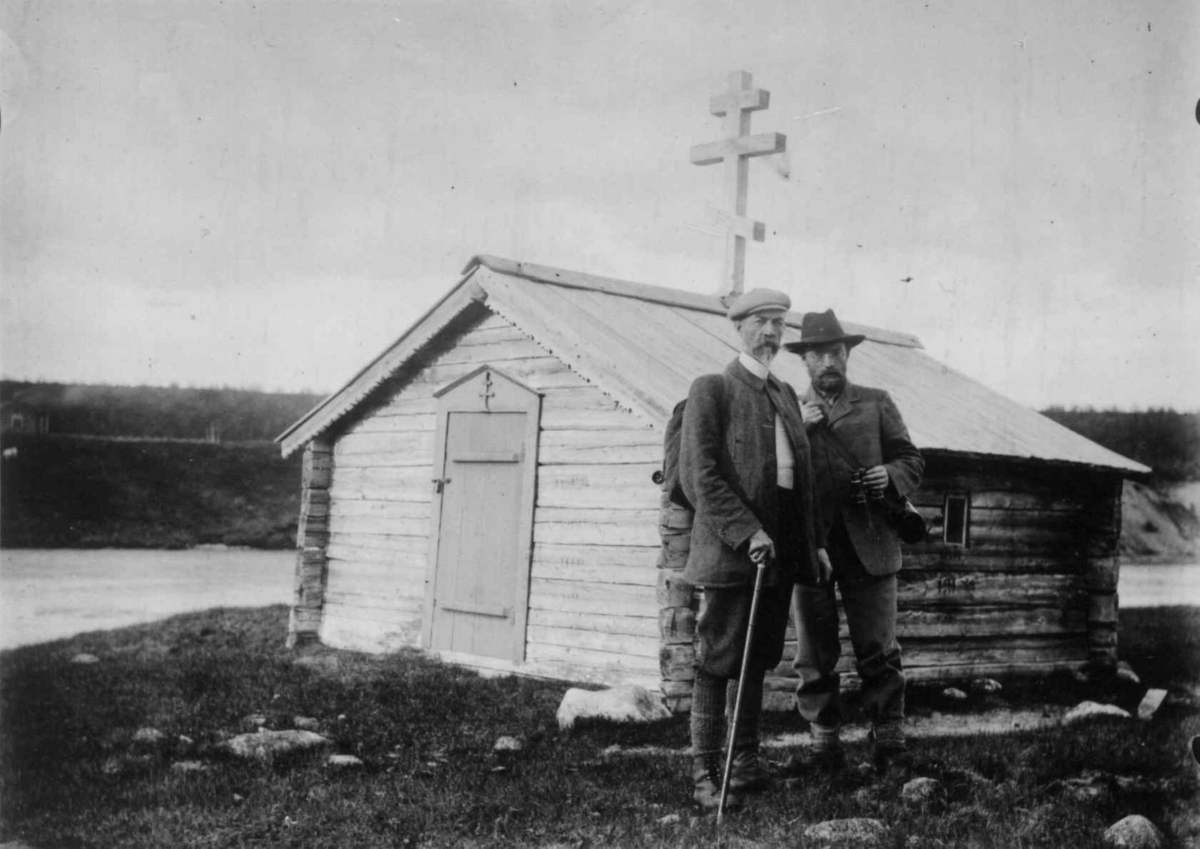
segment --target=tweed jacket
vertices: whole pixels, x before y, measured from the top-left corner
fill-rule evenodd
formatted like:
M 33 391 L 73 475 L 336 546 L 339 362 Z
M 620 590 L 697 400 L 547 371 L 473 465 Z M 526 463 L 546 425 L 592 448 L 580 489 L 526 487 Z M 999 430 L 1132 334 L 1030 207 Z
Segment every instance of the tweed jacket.
M 816 479 L 816 492 L 827 533 L 835 518 L 840 514 L 856 552 L 868 573 L 875 575 L 895 574 L 902 567 L 899 538 L 878 502 L 869 502 L 866 507 L 851 503 L 851 476 L 856 467 L 885 466 L 889 476 L 889 489 L 903 497 L 919 487 L 924 469 L 923 457 L 911 441 L 899 411 L 886 391 L 857 385 L 847 382 L 831 409 L 811 386 L 804 396 L 804 401 L 825 406 L 825 422 L 808 428 Z M 829 437 L 829 430 L 836 434 L 842 446 L 858 463 L 853 462 Z
M 702 376 L 692 383 L 684 411 L 680 443 L 679 475 L 682 489 L 695 510 L 685 581 L 703 587 L 730 587 L 754 582 L 756 568 L 748 554 L 748 541 L 759 529 L 772 525 L 778 508 L 775 442 L 775 407 L 770 397 L 778 398 L 778 411 L 796 458 L 794 485 L 800 513 L 793 520 L 800 523 L 803 543 L 793 566 L 772 564 L 764 578 L 770 582 L 815 581 L 818 574 L 816 548 L 825 545 L 820 523 L 816 521 L 809 446 L 794 389 L 773 376 L 758 378 L 735 359 L 722 373 Z

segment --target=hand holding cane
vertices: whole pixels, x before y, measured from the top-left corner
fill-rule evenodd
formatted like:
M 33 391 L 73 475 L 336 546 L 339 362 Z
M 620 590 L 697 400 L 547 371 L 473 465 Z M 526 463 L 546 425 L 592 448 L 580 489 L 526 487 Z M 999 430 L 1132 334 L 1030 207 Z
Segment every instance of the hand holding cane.
M 731 774 L 737 730 L 745 682 L 749 666 L 756 615 L 761 589 L 763 575 L 767 564 L 771 557 L 771 551 L 769 546 L 752 551 L 751 556 L 756 565 L 756 573 L 741 667 L 735 699 L 734 710 L 729 730 L 729 735 L 717 813 L 717 824 L 721 825 Z

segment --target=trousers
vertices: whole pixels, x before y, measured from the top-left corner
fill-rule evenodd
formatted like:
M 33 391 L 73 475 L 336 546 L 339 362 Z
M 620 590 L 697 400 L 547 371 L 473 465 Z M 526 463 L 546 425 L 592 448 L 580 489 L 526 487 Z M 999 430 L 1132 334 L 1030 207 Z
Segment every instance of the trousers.
M 833 579 L 825 584 L 796 584 L 792 599 L 792 612 L 797 634 L 797 648 L 793 665 L 800 682 L 796 690 L 797 709 L 805 720 L 832 727 L 843 721 L 839 673 L 835 671 L 841 652 L 835 584 L 840 593 L 861 683 L 862 705 L 875 726 L 904 720 L 905 679 L 896 631 L 897 605 L 897 576 L 870 576 L 856 554 L 843 524 L 838 520 L 829 533 L 828 550 L 833 566 Z

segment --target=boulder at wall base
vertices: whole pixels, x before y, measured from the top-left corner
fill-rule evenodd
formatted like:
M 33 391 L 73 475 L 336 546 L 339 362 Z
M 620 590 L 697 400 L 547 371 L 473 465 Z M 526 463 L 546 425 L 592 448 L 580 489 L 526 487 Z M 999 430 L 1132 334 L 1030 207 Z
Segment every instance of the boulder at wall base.
M 804 838 L 819 847 L 862 847 L 862 849 L 872 849 L 885 846 L 889 835 L 887 827 L 880 820 L 868 818 L 851 818 L 821 822 L 808 827 L 804 833 Z
M 624 685 L 604 690 L 591 690 L 572 688 L 565 693 L 556 714 L 559 727 L 564 730 L 571 729 L 579 719 L 602 719 L 618 722 L 647 722 L 670 718 L 670 713 L 663 703 L 661 697 L 638 685 Z
M 1097 703 L 1092 701 L 1084 701 L 1069 710 L 1063 717 L 1063 722 L 1068 724 L 1103 717 L 1129 719 L 1133 716 L 1128 712 L 1114 705 Z
M 237 757 L 266 762 L 285 754 L 319 748 L 330 745 L 331 741 L 320 735 L 310 731 L 293 729 L 276 731 L 266 730 L 238 735 L 224 742 L 221 746 Z
M 1104 836 L 1105 843 L 1115 849 L 1162 849 L 1165 845 L 1164 837 L 1155 825 L 1147 819 L 1139 815 L 1129 815 L 1108 828 Z

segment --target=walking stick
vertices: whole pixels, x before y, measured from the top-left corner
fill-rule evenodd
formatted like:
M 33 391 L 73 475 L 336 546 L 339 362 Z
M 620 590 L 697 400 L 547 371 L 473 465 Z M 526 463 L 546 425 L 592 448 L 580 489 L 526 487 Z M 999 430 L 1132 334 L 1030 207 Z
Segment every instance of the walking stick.
M 717 814 L 717 824 L 720 825 L 723 815 L 731 773 L 737 729 L 745 681 L 749 664 L 757 609 L 759 601 L 763 576 L 769 555 L 764 552 L 762 557 L 756 563 L 757 567 L 742 662 L 735 699 L 734 710 L 729 730 L 729 735 Z

